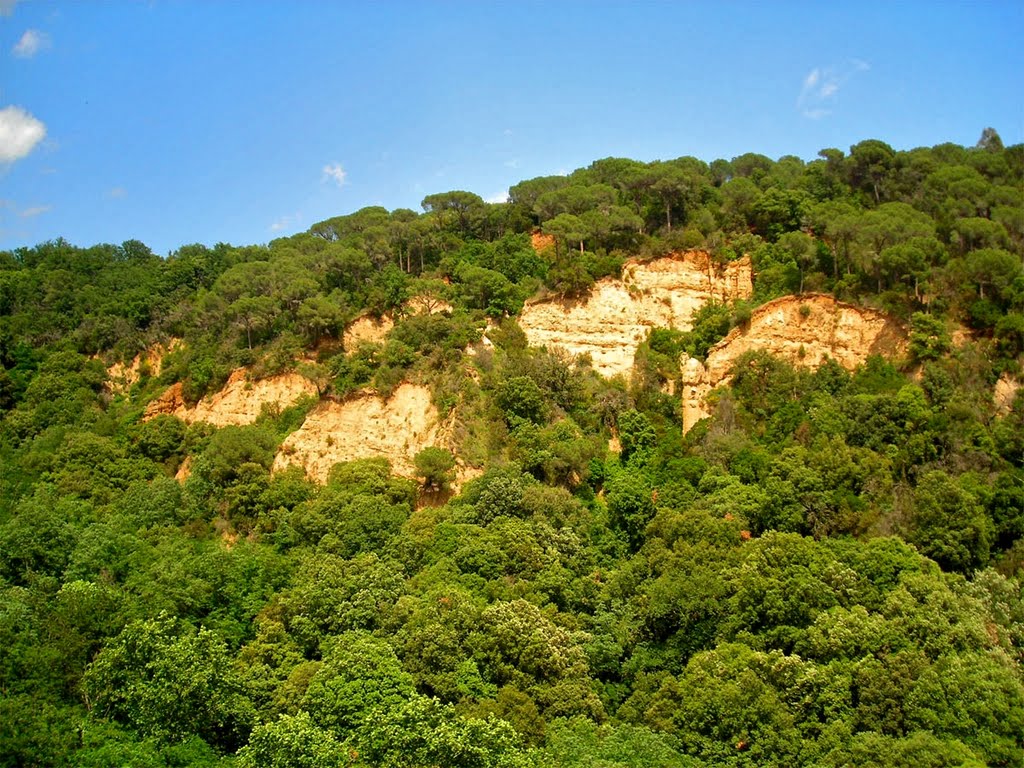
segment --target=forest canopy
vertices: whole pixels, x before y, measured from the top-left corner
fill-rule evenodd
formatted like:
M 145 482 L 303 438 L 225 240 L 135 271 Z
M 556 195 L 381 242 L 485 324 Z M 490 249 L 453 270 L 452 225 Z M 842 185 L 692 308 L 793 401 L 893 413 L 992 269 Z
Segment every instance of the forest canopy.
M 814 161 L 749 154 L 707 162 L 690 156 L 650 163 L 607 157 L 569 174 L 524 180 L 499 204 L 459 189 L 426 196 L 421 211 L 367 207 L 265 245 L 183 245 L 164 260 L 137 241 L 81 247 L 60 239 L 0 253 L 0 766 L 755 766 L 1014 766 L 1024 761 L 1024 394 L 993 400 L 997 382 L 1020 382 L 1024 357 L 1024 150 L 986 129 L 977 144 L 896 150 L 879 139 L 821 151 Z M 533 296 L 572 301 L 633 262 L 694 249 L 719 266 L 749 256 L 754 276 L 751 301 L 706 304 L 689 330 L 654 328 L 638 350 L 632 377 L 601 378 L 586 359 L 529 344 L 515 319 Z M 682 358 L 700 358 L 765 301 L 810 291 L 883 312 L 907 328 L 908 354 L 847 370 L 831 359 L 813 369 L 753 349 L 709 400 L 711 416 L 683 434 L 678 383 Z M 458 449 L 432 445 L 415 454 L 413 477 L 399 477 L 383 457 L 337 464 L 321 485 L 296 468 L 274 470 L 275 455 L 319 401 L 339 402 L 368 389 L 387 396 L 405 381 L 423 385 L 452 426 Z M 174 384 L 187 404 L 219 390 L 240 366 L 257 379 L 290 370 L 307 379 L 316 395 L 242 425 L 216 427 L 166 414 L 144 419 L 146 406 Z M 381 340 L 346 344 L 344 331 L 358 318 L 389 320 Z M 120 386 L 111 372 L 136 360 L 133 380 Z

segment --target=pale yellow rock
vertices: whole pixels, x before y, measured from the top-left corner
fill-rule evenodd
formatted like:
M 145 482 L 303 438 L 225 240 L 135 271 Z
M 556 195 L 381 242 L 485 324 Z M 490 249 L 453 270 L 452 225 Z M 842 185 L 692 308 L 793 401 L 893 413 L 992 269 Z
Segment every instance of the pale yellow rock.
M 160 375 L 164 357 L 170 352 L 181 346 L 182 340 L 178 338 L 172 338 L 166 344 L 160 343 L 154 344 L 138 355 L 127 365 L 120 363 L 115 363 L 107 368 L 110 390 L 115 393 L 125 392 L 133 386 L 139 379 L 143 366 L 148 367 L 151 376 L 156 377 Z
M 782 297 L 755 309 L 747 326 L 736 328 L 710 350 L 705 365 L 691 358 L 682 362 L 683 402 L 683 427 L 686 432 L 698 421 L 708 415 L 704 401 L 708 391 L 728 382 L 730 370 L 740 356 L 749 351 L 764 351 L 796 365 L 817 368 L 828 356 L 848 370 L 853 370 L 873 354 L 894 358 L 905 354 L 907 347 L 906 331 L 900 323 L 883 313 L 837 301 L 827 294 Z
M 338 462 L 381 456 L 390 459 L 393 473 L 406 477 L 415 477 L 413 458 L 421 449 L 443 442 L 444 425 L 440 423 L 437 410 L 430 401 L 430 391 L 425 387 L 404 382 L 397 388 L 389 399 L 384 399 L 371 392 L 363 392 L 342 402 L 324 401 L 308 414 L 303 426 L 285 439 L 272 465 L 275 471 L 294 465 L 302 466 L 310 478 L 321 483 L 326 482 L 330 469 Z
M 996 383 L 993 396 L 993 403 L 995 407 L 997 415 L 1004 416 L 1009 413 L 1021 384 L 1017 379 L 1009 374 L 1004 372 Z
M 364 343 L 378 344 L 383 342 L 387 335 L 393 327 L 394 323 L 390 316 L 386 315 L 380 318 L 371 317 L 367 315 L 358 318 L 348 325 L 343 334 L 343 347 L 348 352 L 354 351 L 359 344 Z
M 705 396 L 710 389 L 707 384 L 707 371 L 701 361 L 695 358 L 687 357 L 682 364 L 681 379 L 681 399 L 682 417 L 684 433 L 700 420 L 706 418 L 710 415 L 705 404 Z
M 395 324 L 392 314 L 386 314 L 379 318 L 368 315 L 360 316 L 346 327 L 342 338 L 344 350 L 351 352 L 361 343 L 369 343 L 378 344 L 383 343 Z M 431 295 L 418 295 L 410 298 L 404 305 L 405 311 L 413 315 L 442 313 L 454 311 L 452 305 L 444 300 Z
M 204 398 L 193 407 L 189 407 L 182 398 L 180 383 L 172 386 L 160 397 L 150 403 L 143 418 L 147 420 L 161 414 L 173 415 L 188 423 L 200 421 L 218 426 L 250 424 L 258 418 L 265 406 L 282 409 L 292 405 L 303 396 L 317 396 L 316 385 L 308 379 L 296 373 L 287 373 L 254 381 L 248 380 L 246 368 L 239 368 L 233 372 L 221 390 Z
M 545 299 L 527 304 L 518 320 L 530 345 L 537 346 L 558 347 L 572 355 L 589 355 L 596 372 L 608 377 L 620 374 L 628 375 L 632 368 L 636 351 L 651 329 L 659 327 L 691 330 L 693 312 L 712 299 L 727 302 L 748 298 L 752 292 L 751 263 L 747 257 L 718 268 L 704 251 L 691 251 L 645 262 L 631 261 L 624 265 L 621 279 L 607 278 L 597 282 L 588 296 L 579 300 Z

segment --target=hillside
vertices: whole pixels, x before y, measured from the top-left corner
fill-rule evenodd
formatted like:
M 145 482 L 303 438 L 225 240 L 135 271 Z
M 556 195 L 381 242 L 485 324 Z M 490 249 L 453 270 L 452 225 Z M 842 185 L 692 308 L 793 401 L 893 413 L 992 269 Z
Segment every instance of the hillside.
M 426 196 L 422 213 L 368 207 L 263 245 L 185 245 L 163 260 L 137 241 L 83 248 L 58 239 L 0 256 L 0 766 L 480 766 L 488 768 L 1020 765 L 1024 756 L 1024 394 L 1024 146 L 1005 147 L 987 131 L 979 145 L 896 150 L 873 138 L 808 162 L 750 154 L 709 163 L 691 157 L 648 163 L 609 157 L 566 175 L 523 180 L 501 204 L 458 190 Z

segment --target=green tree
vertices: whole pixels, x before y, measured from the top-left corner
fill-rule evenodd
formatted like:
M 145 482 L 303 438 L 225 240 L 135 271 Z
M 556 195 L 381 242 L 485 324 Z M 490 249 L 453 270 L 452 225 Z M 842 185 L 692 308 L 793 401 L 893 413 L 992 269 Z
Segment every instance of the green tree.
M 258 726 L 251 735 L 248 744 L 238 752 L 238 765 L 242 768 L 339 768 L 349 764 L 349 753 L 332 733 L 316 726 L 307 712 L 298 712 L 295 716 L 281 715 L 277 721 Z
M 245 698 L 225 645 L 213 632 L 205 629 L 193 630 L 177 620 L 164 615 L 159 618 L 132 622 L 101 651 L 84 673 L 83 689 L 87 705 L 97 715 L 123 722 L 143 737 L 152 737 L 164 742 L 178 741 L 184 736 L 195 734 L 214 745 L 232 751 L 245 741 L 254 714 L 251 703 Z
M 454 476 L 455 458 L 450 451 L 434 446 L 430 446 L 419 451 L 414 457 L 414 463 L 418 476 L 422 477 L 424 485 L 437 490 L 446 490 Z

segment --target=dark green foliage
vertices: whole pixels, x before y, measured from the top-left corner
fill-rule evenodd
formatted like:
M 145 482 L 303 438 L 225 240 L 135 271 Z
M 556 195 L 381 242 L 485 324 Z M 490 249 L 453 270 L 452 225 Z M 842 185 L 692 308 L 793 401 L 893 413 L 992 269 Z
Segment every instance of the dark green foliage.
M 611 157 L 563 176 L 523 181 L 501 205 L 458 190 L 425 197 L 422 213 L 373 207 L 317 223 L 309 231 L 261 246 L 187 245 L 161 260 L 136 241 L 81 249 L 61 240 L 0 254 L 0 766 L 719 766 L 1016 766 L 1024 749 L 1024 627 L 1020 579 L 1024 559 L 1024 395 L 1009 394 L 1021 374 L 1024 328 L 1023 152 L 986 128 L 978 147 L 941 146 L 900 151 L 874 139 L 804 160 L 747 154 L 709 164 L 689 157 L 646 163 Z M 816 290 L 896 315 L 909 330 L 907 360 L 869 359 L 854 371 L 828 359 L 813 371 L 755 351 L 736 360 L 731 380 L 710 397 L 712 416 L 682 435 L 678 384 L 683 355 L 706 359 L 714 344 L 749 321 L 754 304 L 706 302 L 688 332 L 655 327 L 640 346 L 632 380 L 605 380 L 561 350 L 529 348 L 514 315 L 545 286 L 550 300 L 584 293 L 624 263 L 694 247 L 708 250 L 710 271 L 749 255 L 756 302 Z M 280 445 L 322 398 L 343 398 L 366 386 L 386 395 L 406 380 L 427 385 L 444 420 L 437 446 L 411 457 L 422 484 L 396 477 L 385 458 L 339 463 L 320 486 L 296 468 L 271 472 Z M 263 413 L 255 424 L 220 428 L 142 413 L 172 383 L 188 404 L 216 391 L 240 365 L 256 377 L 296 371 L 319 395 Z M 105 371 L 157 345 L 172 348 L 125 391 Z M 358 316 L 380 318 L 380 342 L 345 345 L 343 329 Z

